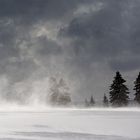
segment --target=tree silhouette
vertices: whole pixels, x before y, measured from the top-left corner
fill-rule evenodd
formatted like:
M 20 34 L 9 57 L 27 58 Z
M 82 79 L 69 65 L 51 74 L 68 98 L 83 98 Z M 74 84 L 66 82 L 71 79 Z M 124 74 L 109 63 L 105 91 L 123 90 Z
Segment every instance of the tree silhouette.
M 139 77 L 137 77 L 135 82 L 134 83 L 135 87 L 134 85 L 135 94 L 133 95 L 135 95 L 134 100 L 135 101 L 139 104 L 140 104 L 140 72 L 138 76 Z
M 120 106 L 126 106 L 128 103 L 129 96 L 127 95 L 129 94 L 127 86 L 123 83 L 127 82 L 124 80 L 119 72 L 116 72 L 116 76 L 115 76 L 112 84 L 110 88 L 110 102 L 112 105 L 113 106 L 119 107 Z

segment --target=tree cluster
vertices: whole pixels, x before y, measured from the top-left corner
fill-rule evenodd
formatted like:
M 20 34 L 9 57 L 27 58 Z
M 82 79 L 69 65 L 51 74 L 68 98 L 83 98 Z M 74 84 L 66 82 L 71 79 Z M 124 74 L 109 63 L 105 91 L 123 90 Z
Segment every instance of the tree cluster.
M 112 85 L 110 87 L 110 102 L 112 106 L 116 106 L 118 107 L 123 106 L 127 106 L 131 100 L 130 101 L 129 94 L 129 90 L 125 84 L 126 80 L 123 79 L 120 73 L 121 72 L 116 72 L 116 76 L 114 78 Z M 134 83 L 134 89 L 135 91 L 133 103 L 134 102 L 138 104 L 140 104 L 140 72 Z
M 95 101 L 92 95 L 89 101 L 86 99 L 85 98 L 85 103 L 86 107 L 93 107 L 95 105 Z
M 104 94 L 103 101 L 103 105 L 104 107 L 108 107 L 110 105 L 114 107 L 122 107 L 126 106 L 131 102 L 133 102 L 133 104 L 137 104 L 140 105 L 140 72 L 134 83 L 134 91 L 135 89 L 134 99 L 131 100 L 129 97 L 129 90 L 127 86 L 125 85 L 126 81 L 127 80 L 124 80 L 121 74 L 117 71 L 113 81 L 110 87 L 109 98 L 109 100 L 106 95 L 107 94 Z M 86 106 L 92 106 L 90 105 L 91 103 L 86 100 L 85 103 Z M 93 100 L 94 102 L 94 99 Z M 94 103 L 95 105 L 95 102 Z

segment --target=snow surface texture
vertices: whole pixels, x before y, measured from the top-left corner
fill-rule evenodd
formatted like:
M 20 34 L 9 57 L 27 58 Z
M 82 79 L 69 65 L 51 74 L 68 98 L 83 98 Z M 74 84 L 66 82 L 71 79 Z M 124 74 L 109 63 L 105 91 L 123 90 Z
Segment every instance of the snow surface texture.
M 99 108 L 91 109 L 58 109 L 44 108 L 37 111 L 39 109 L 20 108 L 22 109 L 16 108 L 15 111 L 12 107 L 6 110 L 8 111 L 4 111 L 4 109 L 1 109 L 0 114 L 0 140 L 140 140 L 140 110 L 135 108 L 127 109 L 97 109 Z

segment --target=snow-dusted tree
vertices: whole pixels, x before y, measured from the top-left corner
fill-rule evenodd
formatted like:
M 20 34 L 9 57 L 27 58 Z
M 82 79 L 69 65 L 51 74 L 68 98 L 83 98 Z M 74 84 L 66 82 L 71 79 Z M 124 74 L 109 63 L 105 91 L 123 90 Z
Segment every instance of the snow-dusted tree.
M 63 78 L 61 78 L 58 84 L 59 90 L 58 103 L 61 105 L 65 105 L 71 102 L 71 98 L 69 93 L 69 89 Z
M 126 106 L 128 103 L 129 98 L 128 94 L 129 94 L 127 86 L 123 83 L 127 82 L 124 80 L 119 72 L 116 72 L 116 77 L 115 75 L 114 80 L 110 88 L 110 102 L 112 105 L 113 106 L 119 107 L 120 106 Z
M 49 102 L 54 105 L 56 105 L 58 101 L 59 91 L 57 82 L 56 78 L 52 77 L 50 79 L 50 85 L 51 85 L 50 89 Z
M 106 108 L 107 107 L 109 106 L 109 102 L 107 97 L 105 93 L 103 99 L 103 104 Z
M 51 79 L 52 83 L 52 87 L 50 89 L 51 94 L 50 95 L 50 102 L 55 105 L 66 105 L 70 103 L 71 102 L 71 98 L 69 92 L 68 93 L 69 89 L 67 85 L 63 79 L 62 78 L 57 82 L 58 81 L 54 78 Z
M 137 76 L 135 83 L 134 81 L 135 86 L 134 84 L 134 90 L 136 91 L 135 94 L 134 101 L 136 101 L 139 105 L 140 103 L 140 72 L 138 76 L 138 78 Z

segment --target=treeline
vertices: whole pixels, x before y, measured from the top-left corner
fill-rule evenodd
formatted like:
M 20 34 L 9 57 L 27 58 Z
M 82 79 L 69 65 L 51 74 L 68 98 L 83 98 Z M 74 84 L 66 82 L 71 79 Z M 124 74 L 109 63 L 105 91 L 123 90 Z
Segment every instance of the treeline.
M 110 86 L 109 97 L 106 96 L 106 94 L 104 94 L 102 101 L 103 106 L 108 107 L 108 106 L 119 107 L 124 107 L 130 104 L 136 104 L 140 105 L 140 72 L 134 83 L 134 90 L 133 88 L 134 92 L 135 90 L 134 99 L 130 99 L 129 95 L 130 93 L 128 88 L 126 84 L 126 80 L 124 79 L 120 73 L 120 72 L 117 71 L 112 83 Z M 66 83 L 63 78 L 59 79 L 52 77 L 50 80 L 51 85 L 50 86 L 50 92 L 47 98 L 50 104 L 55 105 L 71 105 L 72 103 L 71 94 L 70 94 L 68 85 Z M 85 99 L 85 106 L 88 107 L 92 107 L 96 105 L 96 102 L 93 96 L 91 96 L 90 99 Z
M 120 73 L 120 72 L 117 71 L 113 81 L 110 87 L 109 98 L 109 100 L 106 95 L 107 94 L 104 94 L 103 101 L 103 106 L 108 107 L 108 106 L 119 107 L 124 107 L 130 104 L 139 105 L 140 105 L 140 72 L 139 74 L 135 81 L 134 82 L 134 86 L 133 90 L 135 91 L 134 98 L 135 99 L 130 99 L 129 95 L 130 93 L 128 88 L 126 84 L 125 85 L 126 80 L 124 79 Z M 87 107 L 94 106 L 95 104 L 95 99 L 94 101 L 93 96 L 91 96 L 91 99 L 89 101 L 85 100 L 85 104 Z

